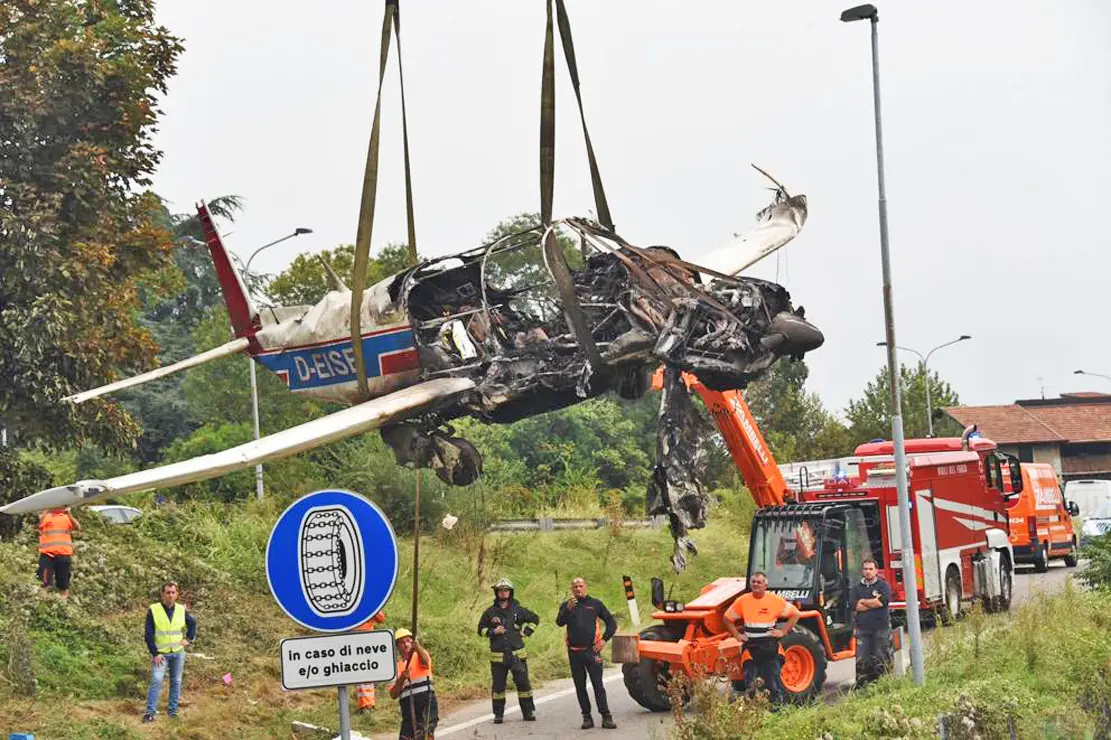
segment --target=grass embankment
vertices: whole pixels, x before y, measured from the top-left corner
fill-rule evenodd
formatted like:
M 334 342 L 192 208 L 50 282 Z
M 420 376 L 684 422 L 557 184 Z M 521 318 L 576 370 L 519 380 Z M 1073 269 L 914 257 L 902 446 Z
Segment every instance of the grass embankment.
M 335 690 L 284 692 L 280 686 L 277 650 L 281 638 L 306 634 L 280 611 L 269 593 L 263 569 L 263 555 L 270 528 L 286 502 L 273 500 L 236 506 L 176 505 L 155 506 L 146 498 L 146 515 L 130 526 L 108 526 L 90 513 L 79 514 L 85 531 L 74 561 L 74 582 L 68 603 L 42 592 L 35 583 L 35 536 L 28 526 L 13 543 L 0 543 L 0 731 L 33 731 L 39 740 L 97 738 L 267 738 L 289 736 L 290 722 L 297 719 L 336 728 Z M 518 599 L 541 615 L 541 627 L 528 643 L 533 678 L 541 680 L 567 675 L 560 634 L 554 626 L 554 615 L 573 575 L 583 575 L 591 584 L 591 592 L 609 604 L 623 628 L 629 624 L 620 575 L 630 574 L 638 586 L 642 621 L 647 621 L 649 577 L 660 576 L 688 596 L 713 577 L 741 572 L 747 555 L 747 516 L 718 507 L 711 526 L 697 534 L 700 551 L 682 576 L 670 575 L 671 538 L 665 530 L 581 531 L 544 534 L 484 535 L 462 522 L 451 532 L 442 529 L 421 539 L 420 633 L 434 657 L 441 704 L 488 695 L 487 644 L 474 631 L 479 615 L 493 597 L 489 585 L 503 575 L 516 582 Z M 173 722 L 164 715 L 165 687 L 157 723 L 140 725 L 150 662 L 141 636 L 145 610 L 167 578 L 176 580 L 199 623 L 198 639 L 186 664 L 181 721 Z M 403 537 L 398 587 L 386 608 L 389 628 L 409 625 L 413 542 Z M 381 691 L 377 713 L 354 718 L 354 729 L 366 732 L 396 726 L 396 705 Z M 220 680 L 225 673 L 233 674 L 230 687 Z
M 717 691 L 705 686 L 696 691 L 695 712 L 680 722 L 673 736 L 684 740 L 724 740 L 735 737 L 824 739 L 869 738 L 938 738 L 938 717 L 946 714 L 948 738 L 1009 738 L 1009 719 L 1018 738 L 1111 738 L 1111 594 L 1085 591 L 1071 583 L 1058 595 L 1037 595 L 1009 614 L 987 617 L 977 611 L 955 626 L 931 631 L 926 653 L 926 685 L 919 689 L 908 679 L 889 677 L 834 704 L 786 709 L 774 715 L 742 701 L 730 706 Z

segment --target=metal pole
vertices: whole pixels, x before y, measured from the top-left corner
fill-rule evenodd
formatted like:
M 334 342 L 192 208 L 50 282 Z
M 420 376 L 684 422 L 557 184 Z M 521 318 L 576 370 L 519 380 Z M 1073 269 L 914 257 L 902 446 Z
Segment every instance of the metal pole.
M 250 370 L 250 381 L 252 401 L 254 436 L 255 441 L 260 439 L 259 404 L 258 402 L 257 379 L 255 363 L 252 358 L 248 358 Z M 256 476 L 256 496 L 258 500 L 262 500 L 264 496 L 264 488 L 263 465 L 260 463 L 255 466 Z
M 931 383 L 927 364 L 923 360 L 923 369 L 925 377 L 926 408 L 928 425 L 928 437 L 932 439 L 934 435 L 932 421 L 931 391 L 930 387 Z
M 874 13 L 870 19 L 877 160 L 878 200 L 886 339 L 890 382 L 892 435 L 894 447 L 901 536 L 903 580 L 906 594 L 906 614 L 912 672 L 916 686 L 925 684 L 922 642 L 909 496 L 908 492 L 903 423 L 901 408 L 901 394 L 897 363 L 894 311 L 888 240 L 888 226 L 884 169 L 878 51 L 878 14 Z
M 349 699 L 346 685 L 340 685 L 338 689 L 340 729 L 340 737 L 344 740 L 350 740 L 351 736 Z

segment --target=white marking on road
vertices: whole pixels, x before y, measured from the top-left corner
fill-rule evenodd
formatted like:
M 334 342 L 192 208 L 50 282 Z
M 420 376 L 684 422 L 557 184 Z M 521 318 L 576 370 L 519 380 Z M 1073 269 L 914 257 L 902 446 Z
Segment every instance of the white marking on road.
M 483 723 L 492 721 L 494 716 L 491 712 L 477 718 L 442 729 L 437 727 L 436 736 L 441 737 L 461 731 Z M 534 704 L 538 706 L 574 694 L 577 689 L 570 687 L 535 699 Z M 619 671 L 603 678 L 603 685 L 622 678 L 623 673 Z M 506 707 L 505 715 L 516 713 L 520 711 L 520 706 Z

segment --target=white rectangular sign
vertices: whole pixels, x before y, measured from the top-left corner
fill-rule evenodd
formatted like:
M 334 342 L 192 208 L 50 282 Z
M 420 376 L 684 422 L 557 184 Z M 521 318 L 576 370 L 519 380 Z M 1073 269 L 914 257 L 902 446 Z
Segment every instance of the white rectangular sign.
M 390 630 L 376 630 L 315 637 L 288 638 L 281 641 L 280 652 L 282 685 L 285 690 L 305 689 L 390 681 L 395 677 L 396 669 L 395 643 Z

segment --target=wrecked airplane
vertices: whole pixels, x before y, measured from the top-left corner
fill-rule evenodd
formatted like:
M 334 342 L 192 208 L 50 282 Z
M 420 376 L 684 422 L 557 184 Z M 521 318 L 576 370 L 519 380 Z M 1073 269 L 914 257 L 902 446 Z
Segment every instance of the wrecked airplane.
M 228 450 L 103 481 L 84 481 L 43 491 L 1 508 L 4 513 L 17 514 L 210 478 L 377 428 L 402 465 L 430 468 L 446 483 L 468 486 L 481 476 L 483 458 L 475 446 L 453 434 L 449 421 L 469 415 L 490 423 L 506 423 L 580 402 L 611 391 L 631 400 L 648 391 L 650 373 L 662 364 L 673 378 L 685 370 L 715 390 L 742 389 L 780 357 L 799 357 L 823 344 L 823 336 L 779 284 L 734 274 L 794 238 L 806 219 L 806 196 L 790 196 L 779 184 L 773 203 L 758 214 L 756 228 L 711 255 L 713 267 L 684 262 L 670 247 L 638 248 L 593 221 L 573 218 L 525 229 L 463 253 L 431 259 L 367 288 L 362 300 L 362 351 L 367 358 L 369 399 L 360 397 L 350 333 L 351 293 L 335 275 L 336 288 L 315 306 L 255 308 L 203 205 L 199 212 L 235 333 L 234 341 L 174 365 L 70 397 L 76 404 L 229 354 L 245 353 L 283 380 L 290 390 L 352 407 Z M 668 385 L 660 418 L 660 457 L 649 497 L 649 511 L 669 514 L 677 539 L 704 522 L 705 498 L 699 486 L 686 389 Z M 544 248 L 549 231 L 571 236 L 554 253 Z

